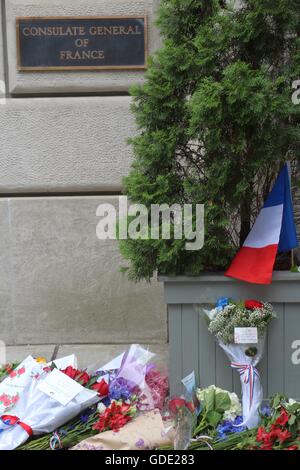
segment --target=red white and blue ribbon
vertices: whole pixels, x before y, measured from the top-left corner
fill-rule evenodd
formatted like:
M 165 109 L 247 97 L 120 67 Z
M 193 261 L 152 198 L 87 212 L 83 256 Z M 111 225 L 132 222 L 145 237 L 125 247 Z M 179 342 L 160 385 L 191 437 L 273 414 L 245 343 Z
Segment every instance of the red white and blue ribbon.
M 32 428 L 28 425 L 22 422 L 18 417 L 10 415 L 2 415 L 1 417 L 0 415 L 0 419 L 5 426 L 12 427 L 16 425 L 18 425 L 26 431 L 29 436 L 32 436 L 33 434 Z M 0 432 L 4 431 L 6 429 L 1 429 Z
M 243 380 L 245 384 L 249 384 L 250 390 L 250 398 L 249 409 L 251 409 L 253 400 L 254 389 L 255 379 L 255 374 L 259 379 L 259 373 L 258 371 L 253 365 L 249 364 L 243 364 L 231 362 L 231 367 L 237 369 L 241 377 L 243 376 Z

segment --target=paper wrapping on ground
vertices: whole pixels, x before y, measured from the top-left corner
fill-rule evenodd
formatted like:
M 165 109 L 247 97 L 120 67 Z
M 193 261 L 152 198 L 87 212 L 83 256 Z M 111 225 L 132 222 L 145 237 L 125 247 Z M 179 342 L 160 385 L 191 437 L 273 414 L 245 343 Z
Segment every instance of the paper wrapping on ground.
M 76 445 L 70 450 L 151 450 L 163 445 L 172 444 L 170 433 L 166 434 L 165 427 L 160 413 L 157 409 L 143 414 L 138 417 L 133 421 L 128 424 L 118 432 L 108 431 L 99 434 L 89 438 Z

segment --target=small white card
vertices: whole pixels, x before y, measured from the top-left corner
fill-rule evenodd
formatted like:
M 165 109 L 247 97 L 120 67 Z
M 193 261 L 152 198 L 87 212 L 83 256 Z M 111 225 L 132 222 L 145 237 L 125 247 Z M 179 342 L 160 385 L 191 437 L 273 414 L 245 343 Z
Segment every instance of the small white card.
M 257 344 L 258 342 L 258 331 L 256 327 L 245 327 L 243 328 L 235 328 L 234 331 L 234 340 L 235 344 Z
M 38 389 L 50 397 L 54 399 L 60 403 L 65 406 L 71 401 L 82 391 L 83 387 L 78 383 L 73 380 L 65 374 L 57 369 L 54 369 L 45 379 L 38 384 Z

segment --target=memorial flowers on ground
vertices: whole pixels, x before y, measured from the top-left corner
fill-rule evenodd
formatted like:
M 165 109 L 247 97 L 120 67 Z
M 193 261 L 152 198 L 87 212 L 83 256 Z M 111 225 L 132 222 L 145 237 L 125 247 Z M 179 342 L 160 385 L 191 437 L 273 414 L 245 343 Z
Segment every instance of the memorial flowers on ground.
M 75 406 L 71 406 L 72 401 L 64 405 L 60 404 L 52 397 L 39 395 L 44 392 L 35 384 L 31 383 L 31 387 L 38 391 L 23 398 L 23 405 L 21 411 L 17 408 L 11 411 L 12 415 L 7 419 L 2 416 L 3 428 L 3 435 L 8 432 L 6 426 L 10 425 L 19 431 L 17 424 L 29 426 L 31 430 L 29 442 L 19 448 L 28 450 L 67 449 L 92 436 L 110 431 L 117 432 L 134 419 L 138 414 L 155 409 L 159 412 L 159 408 L 163 406 L 168 391 L 167 377 L 158 370 L 154 364 L 148 364 L 154 355 L 147 350 L 137 345 L 132 345 L 126 352 L 99 368 L 90 367 L 86 370 L 79 370 L 76 361 L 68 365 L 64 360 L 64 366 L 59 372 L 78 385 L 83 389 L 92 394 L 94 398 L 92 402 L 83 402 L 81 407 L 77 409 L 74 415 Z M 31 403 L 36 393 L 38 393 L 39 410 L 51 408 L 52 420 L 48 429 L 44 421 L 42 428 L 42 418 Z M 42 372 L 37 382 L 43 382 L 53 370 L 53 364 L 44 364 L 39 366 Z M 23 443 L 16 440 L 11 445 L 18 446 Z M 43 412 L 43 421 L 47 414 Z M 0 447 L 2 437 L 0 433 Z M 26 440 L 23 433 L 23 442 Z M 16 422 L 11 420 L 16 417 Z M 75 402 L 78 395 L 74 397 Z
M 205 388 L 196 388 L 194 382 L 187 380 L 195 376 L 191 373 L 183 382 L 187 391 L 185 396 L 167 397 L 166 378 L 150 361 L 154 355 L 134 344 L 122 355 L 96 370 L 92 367 L 82 370 L 77 367 L 75 356 L 60 359 L 53 363 L 38 362 L 31 356 L 18 365 L 5 365 L 0 386 L 0 391 L 16 380 L 23 380 L 24 389 L 20 389 L 19 398 L 6 414 L 1 414 L 0 448 L 14 448 L 30 450 L 56 450 L 73 448 L 77 450 L 151 449 L 232 450 L 300 450 L 300 403 L 293 399 L 278 395 L 257 408 L 258 424 L 247 430 L 240 400 L 236 394 L 213 385 Z M 39 386 L 54 370 L 79 386 L 80 392 L 74 399 L 64 405 L 43 392 Z M 244 304 L 249 309 L 263 309 L 261 305 L 252 301 Z M 153 424 L 152 433 L 148 430 Z

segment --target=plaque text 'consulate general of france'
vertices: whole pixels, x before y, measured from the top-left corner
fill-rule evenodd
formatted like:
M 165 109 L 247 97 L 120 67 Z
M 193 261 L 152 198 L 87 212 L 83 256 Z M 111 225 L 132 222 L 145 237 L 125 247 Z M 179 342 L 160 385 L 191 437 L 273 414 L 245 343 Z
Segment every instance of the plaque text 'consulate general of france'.
M 64 70 L 93 70 L 102 69 L 106 70 L 121 69 L 145 69 L 147 60 L 147 16 L 127 17 L 50 17 L 16 18 L 17 32 L 17 48 L 18 70 L 23 71 Z

